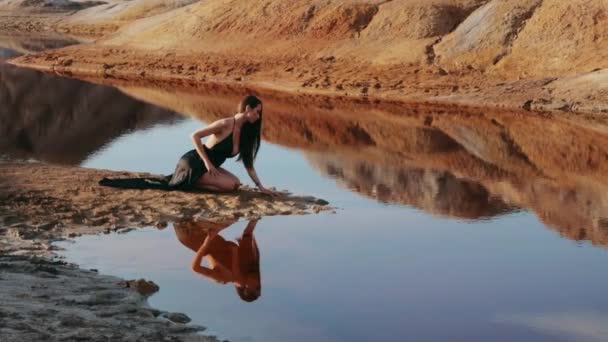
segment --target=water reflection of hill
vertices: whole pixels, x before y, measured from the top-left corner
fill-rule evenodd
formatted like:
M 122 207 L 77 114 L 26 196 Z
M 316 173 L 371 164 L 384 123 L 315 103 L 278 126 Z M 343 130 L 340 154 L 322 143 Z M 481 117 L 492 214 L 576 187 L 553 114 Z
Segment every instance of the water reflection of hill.
M 577 119 L 556 118 L 552 115 L 427 105 L 411 105 L 365 101 L 354 102 L 338 98 L 331 99 L 311 96 L 287 96 L 261 92 L 265 102 L 264 138 L 272 142 L 304 150 L 315 167 L 348 188 L 381 201 L 410 205 L 432 213 L 463 218 L 490 217 L 518 207 L 532 211 L 545 223 L 570 239 L 589 240 L 598 244 L 608 244 L 608 137 L 603 126 Z M 212 120 L 230 114 L 243 91 L 215 86 L 211 88 L 177 94 L 155 89 L 124 87 L 126 92 L 160 105 L 170 107 L 206 120 Z
M 13 158 L 26 159 L 31 158 L 61 164 L 78 164 L 84 160 L 92 153 L 122 134 L 132 130 L 144 129 L 163 122 L 167 123 L 179 120 L 179 116 L 173 112 L 135 100 L 114 88 L 49 75 L 0 63 L 0 154 Z
M 74 38 L 51 33 L 43 33 L 23 35 L 16 32 L 0 32 L 0 49 L 14 51 L 13 56 L 29 53 L 37 52 L 45 50 L 59 48 L 80 43 L 80 41 Z
M 457 178 L 451 173 L 444 171 L 429 169 L 402 167 L 394 167 L 353 159 L 342 159 L 338 157 L 314 153 L 309 153 L 307 157 L 312 165 L 323 173 L 335 179 L 343 186 L 368 197 L 373 198 L 385 203 L 396 203 L 410 205 L 436 215 L 469 219 L 489 218 L 515 209 L 498 198 L 494 196 L 483 186 L 471 180 Z

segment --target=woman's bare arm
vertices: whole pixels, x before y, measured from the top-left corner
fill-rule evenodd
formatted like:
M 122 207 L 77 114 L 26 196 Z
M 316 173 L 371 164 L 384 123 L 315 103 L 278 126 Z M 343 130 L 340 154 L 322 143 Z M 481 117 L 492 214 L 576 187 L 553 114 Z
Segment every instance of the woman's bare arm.
M 253 166 L 250 168 L 246 168 L 247 172 L 249 176 L 257 187 L 262 187 L 262 185 L 257 175 L 255 168 Z
M 278 195 L 278 193 L 269 189 L 265 188 L 261 183 L 257 175 L 255 168 L 253 166 L 250 168 L 246 168 L 248 174 L 258 188 L 261 192 L 269 195 L 274 196 Z
M 212 134 L 216 134 L 221 132 L 227 128 L 230 122 L 229 120 L 223 119 L 214 122 L 208 126 L 200 129 L 196 131 L 191 134 L 191 138 L 194 144 L 196 150 L 199 155 L 203 161 L 208 171 L 212 174 L 215 173 L 212 171 L 217 171 L 215 167 L 211 162 L 207 154 L 204 149 L 201 139 Z
M 193 260 L 191 265 L 191 269 L 195 272 L 205 275 L 209 276 L 211 272 L 210 269 L 202 266 L 202 258 L 209 253 L 210 246 L 213 240 L 217 235 L 216 231 L 211 231 L 205 238 L 204 242 L 198 250 Z
M 204 276 L 212 279 L 217 282 L 221 283 L 225 283 L 228 281 L 225 279 L 229 278 L 230 272 L 227 268 L 220 264 L 217 264 L 214 269 L 202 266 L 202 259 L 205 255 L 209 254 L 210 247 L 213 240 L 217 235 L 218 231 L 213 231 L 208 234 L 203 243 L 197 252 L 192 262 L 191 269 L 196 273 L 200 274 Z

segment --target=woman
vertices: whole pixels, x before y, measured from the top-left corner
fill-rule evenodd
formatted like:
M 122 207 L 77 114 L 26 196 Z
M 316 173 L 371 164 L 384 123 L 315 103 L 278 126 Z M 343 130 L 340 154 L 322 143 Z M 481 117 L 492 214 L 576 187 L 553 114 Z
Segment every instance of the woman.
M 190 268 L 195 272 L 221 284 L 233 283 L 238 294 L 241 299 L 248 302 L 256 300 L 261 294 L 260 257 L 256 241 L 253 233 L 258 220 L 251 220 L 243 232 L 241 238 L 237 240 L 238 244 L 224 239 L 219 232 L 234 223 L 235 221 L 221 223 L 205 221 L 200 221 L 175 224 L 175 232 L 180 242 L 196 253 Z M 202 265 L 204 259 L 208 262 L 208 267 Z
M 161 179 L 151 178 L 109 179 L 105 178 L 100 181 L 100 185 L 124 188 L 175 190 L 203 189 L 220 192 L 224 192 L 237 190 L 240 185 L 239 179 L 233 174 L 221 167 L 225 160 L 237 156 L 243 163 L 250 177 L 262 193 L 274 196 L 279 193 L 266 188 L 261 184 L 254 167 L 254 161 L 260 148 L 262 116 L 263 108 L 261 100 L 255 96 L 247 95 L 241 101 L 238 108 L 238 113 L 231 117 L 215 121 L 208 126 L 195 131 L 191 136 L 195 149 L 186 153 L 181 157 L 173 174 Z M 209 137 L 204 144 L 200 140 L 205 137 Z

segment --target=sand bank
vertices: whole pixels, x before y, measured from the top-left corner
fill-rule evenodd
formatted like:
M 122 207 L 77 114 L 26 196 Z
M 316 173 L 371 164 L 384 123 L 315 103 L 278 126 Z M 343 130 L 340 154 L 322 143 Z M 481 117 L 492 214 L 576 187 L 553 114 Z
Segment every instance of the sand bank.
M 326 201 L 312 197 L 296 196 L 285 193 L 274 199 L 246 186 L 235 192 L 222 194 L 199 192 L 118 189 L 99 186 L 97 182 L 104 177 L 125 177 L 154 176 L 149 174 L 113 171 L 49 165 L 38 163 L 3 163 L 0 169 L 0 218 L 4 226 L 3 235 L 38 242 L 47 242 L 59 237 L 88 233 L 96 233 L 129 228 L 149 226 L 163 226 L 170 222 L 203 218 L 209 220 L 239 217 L 255 217 L 273 215 L 286 215 L 325 211 L 331 209 Z

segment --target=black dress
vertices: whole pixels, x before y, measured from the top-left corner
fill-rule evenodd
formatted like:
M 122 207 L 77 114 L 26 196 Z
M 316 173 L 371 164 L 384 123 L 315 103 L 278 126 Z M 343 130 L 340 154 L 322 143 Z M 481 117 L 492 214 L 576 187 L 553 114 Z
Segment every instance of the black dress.
M 143 177 L 137 178 L 118 178 L 114 179 L 104 178 L 98 182 L 100 185 L 105 186 L 130 189 L 150 189 L 173 190 L 189 190 L 194 188 L 198 180 L 208 171 L 196 150 L 190 150 L 183 155 L 179 160 L 173 174 L 167 176 L 162 178 L 147 178 Z M 233 147 L 233 131 L 228 136 L 211 148 L 203 147 L 212 164 L 217 168 L 221 166 L 227 158 L 231 158 L 237 155 L 232 155 Z

